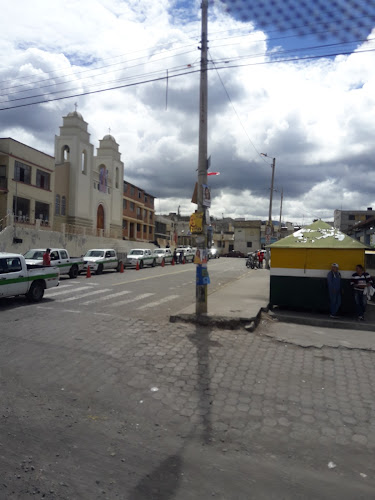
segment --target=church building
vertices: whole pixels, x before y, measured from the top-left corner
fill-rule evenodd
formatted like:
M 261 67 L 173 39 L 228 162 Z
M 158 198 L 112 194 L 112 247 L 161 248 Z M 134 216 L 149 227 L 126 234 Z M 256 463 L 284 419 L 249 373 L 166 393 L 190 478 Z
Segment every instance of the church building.
M 60 134 L 55 137 L 55 187 L 54 214 L 55 226 L 62 223 L 93 229 L 96 234 L 122 238 L 123 214 L 123 189 L 124 167 L 119 150 L 119 146 L 112 135 L 105 135 L 99 142 L 99 148 L 94 156 L 94 147 L 90 142 L 90 135 L 88 131 L 88 123 L 84 121 L 81 114 L 76 110 L 63 117 L 63 124 L 60 128 Z

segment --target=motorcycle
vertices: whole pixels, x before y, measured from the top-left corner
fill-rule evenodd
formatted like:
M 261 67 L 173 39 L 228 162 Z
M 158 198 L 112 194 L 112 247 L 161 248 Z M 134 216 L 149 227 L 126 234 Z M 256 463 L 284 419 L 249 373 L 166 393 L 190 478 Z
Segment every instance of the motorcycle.
M 259 266 L 256 259 L 252 256 L 248 256 L 247 260 L 246 261 L 246 267 L 249 268 L 253 269 Z

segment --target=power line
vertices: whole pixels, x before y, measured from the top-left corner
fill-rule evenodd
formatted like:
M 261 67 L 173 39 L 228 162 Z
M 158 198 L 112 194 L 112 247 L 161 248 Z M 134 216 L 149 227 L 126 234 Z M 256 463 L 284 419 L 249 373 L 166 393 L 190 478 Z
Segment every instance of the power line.
M 70 80 L 63 82 L 42 86 L 37 89 L 38 90 L 45 88 L 54 87 L 58 85 L 62 85 L 67 84 L 71 82 L 75 82 L 77 84 L 81 83 L 83 79 L 90 78 L 95 78 L 93 77 L 86 77 L 77 81 L 78 80 Z M 0 94 L 0 97 L 3 97 L 20 94 L 26 92 L 32 92 L 34 89 L 27 89 L 19 91 L 13 92 L 6 94 Z M 180 69 L 186 66 L 186 64 L 181 64 L 168 70 L 173 71 L 176 69 Z M 11 99 L 8 101 L 0 101 L 1 102 L 8 102 L 17 100 L 26 99 L 35 96 L 28 96 L 16 99 Z M 166 69 L 159 69 L 161 70 L 156 70 L 152 72 L 149 72 L 142 74 L 145 75 L 158 73 Z M 140 66 L 144 66 L 144 62 L 127 68 L 125 69 L 131 69 Z M 141 75 L 134 75 L 121 79 L 124 80 L 136 77 Z M 107 84 L 112 82 L 106 81 L 102 82 L 99 82 L 95 85 Z M 167 59 L 175 56 L 168 56 L 165 58 L 160 59 L 157 61 L 152 62 L 158 62 L 162 60 Z M 189 51 L 182 54 L 189 54 L 194 51 Z M 124 68 L 119 69 L 112 73 L 119 71 L 123 71 Z M 51 92 L 54 93 L 63 92 L 61 91 Z M 67 89 L 62 91 L 69 91 Z M 103 76 L 102 75 L 95 75 L 97 76 Z M 116 81 L 121 81 L 120 79 Z
M 108 58 L 101 59 L 101 62 L 115 59 L 140 52 L 149 50 L 153 50 L 158 47 L 164 47 L 174 42 L 166 42 L 166 43 L 134 51 L 129 52 L 116 56 Z M 95 68 L 90 68 L 73 74 L 80 74 L 112 66 L 112 64 L 101 66 Z M 50 74 L 71 69 L 73 65 L 58 69 L 45 72 L 45 74 Z M 44 80 L 36 80 L 27 83 L 38 83 L 55 78 L 61 78 L 65 76 L 71 76 L 71 71 L 65 75 L 58 76 Z M 189 44 L 181 47 L 181 46 L 165 50 L 166 52 L 183 49 L 191 46 L 193 44 Z M 133 61 L 145 58 L 150 56 L 150 53 L 143 56 L 118 63 L 114 63 L 113 65 L 118 64 L 125 62 Z M 0 84 L 5 83 L 9 81 L 13 81 L 13 78 L 11 78 L 0 81 Z M 10 70 L 16 68 L 7 68 Z M 6 90 L 5 88 L 0 90 Z M 151 54 L 152 56 L 156 54 Z
M 253 142 L 250 137 L 238 113 L 228 92 L 226 88 L 219 72 L 214 61 L 211 59 L 211 61 L 213 64 L 215 70 L 222 85 L 228 99 L 237 118 L 251 145 L 256 152 L 259 157 L 262 158 L 265 163 L 267 163 L 263 158 Z M 211 53 L 210 56 L 211 57 Z
M 168 74 L 172 72 L 180 71 L 188 65 L 184 64 L 170 69 L 165 70 L 165 69 L 156 70 L 152 72 L 143 73 L 143 74 L 134 75 L 110 81 L 95 83 L 86 87 L 88 89 L 99 86 L 104 85 L 121 82 L 133 80 L 133 79 L 143 77 L 143 78 L 148 77 L 154 76 L 168 71 Z M 68 89 L 58 90 L 48 93 L 35 94 L 33 95 L 16 98 L 0 101 L 0 103 L 16 102 L 45 96 L 51 96 L 67 92 L 74 92 L 78 90 L 78 87 Z M 189 68 L 195 66 L 195 64 L 189 64 Z
M 208 68 L 208 70 L 217 69 L 224 69 L 245 67 L 250 66 L 265 65 L 269 64 L 304 61 L 336 56 L 341 55 L 353 55 L 363 53 L 375 52 L 375 49 L 368 49 L 366 50 L 360 50 L 353 52 L 338 52 L 313 56 L 297 57 L 286 59 L 275 60 L 259 62 L 254 63 L 225 65 L 220 67 Z M 109 91 L 159 81 L 165 80 L 166 76 L 163 77 L 155 78 L 132 83 L 120 85 L 108 88 L 92 91 L 74 94 L 66 96 L 43 100 L 31 103 L 20 104 L 15 106 L 0 108 L 0 111 L 2 111 L 40 104 L 77 97 Z M 169 78 L 174 78 L 199 72 L 200 70 L 196 70 L 188 71 L 169 76 Z M 213 65 L 214 61 L 212 61 Z
M 341 42 L 333 44 L 327 44 L 287 50 L 272 52 L 271 56 L 273 57 L 284 54 L 308 50 L 316 50 L 334 46 L 343 45 L 359 42 L 371 42 L 375 40 L 375 38 L 354 40 L 347 42 Z M 117 82 L 130 80 L 134 78 L 150 76 L 157 74 L 165 70 L 165 68 L 151 72 L 148 72 L 141 75 L 133 75 L 120 79 L 110 81 L 100 82 L 89 86 L 88 88 L 92 88 L 93 86 L 106 85 Z M 45 95 L 53 95 L 65 92 L 75 91 L 78 87 L 58 91 L 54 91 L 48 94 L 42 93 L 11 99 L 7 99 L 0 102 L 13 102 L 41 97 Z M 228 60 L 231 62 L 259 57 L 263 57 L 267 55 L 267 51 L 262 53 L 238 56 Z M 72 81 L 79 84 L 82 80 L 71 80 L 39 87 L 38 90 L 68 83 Z M 4 97 L 26 92 L 32 92 L 32 88 L 20 91 L 12 92 L 6 95 L 0 95 L 0 97 Z M 180 70 L 185 67 L 185 64 L 167 69 L 172 72 Z M 228 63 L 224 57 L 215 61 L 216 64 Z M 151 63 L 170 58 L 175 56 L 175 55 L 162 58 L 157 61 L 151 61 Z M 127 68 L 128 69 L 144 65 L 144 62 Z M 179 55 L 183 55 L 191 53 L 192 51 L 176 54 Z M 194 66 L 194 62 L 188 66 L 190 66 L 190 67 Z
M 251 43 L 256 43 L 260 41 L 271 41 L 280 40 L 288 38 L 320 35 L 326 33 L 337 33 L 347 29 L 345 28 L 334 28 L 336 29 L 299 34 L 274 37 L 265 37 L 248 41 Z M 103 69 L 132 61 L 143 59 L 150 56 L 147 53 L 146 55 L 126 61 L 119 62 L 88 69 L 73 73 L 74 76 Z M 60 79 L 66 76 L 71 76 L 71 72 L 67 73 L 67 74 L 40 80 L 40 79 L 29 81 L 25 83 L 2 88 L 0 91 L 12 89 L 36 83 L 41 83 L 52 80 L 56 78 Z M 104 61 L 116 59 L 123 57 L 129 54 L 133 54 L 169 45 L 174 42 L 169 42 L 159 45 L 125 53 L 117 56 L 103 59 L 100 61 Z M 288 28 L 283 31 L 287 31 L 304 27 L 312 27 L 322 24 L 326 26 L 327 22 L 320 22 L 316 23 L 311 23 Z M 256 33 L 257 30 L 252 31 L 240 36 L 226 37 L 211 39 L 211 42 L 233 38 L 248 36 L 252 33 Z M 238 29 L 223 30 L 212 33 L 221 33 L 241 31 L 249 28 L 242 28 Z M 183 49 L 191 46 L 191 44 L 167 49 L 167 52 Z M 50 74 L 64 71 L 65 67 L 47 72 L 44 74 Z M 350 18 L 354 20 L 366 18 L 373 19 L 371 16 L 363 16 L 356 18 Z M 2 81 L 0 81 L 0 84 L 9 81 L 13 81 L 13 77 Z M 268 33 L 277 32 L 280 30 L 268 30 Z M 196 37 L 191 37 L 188 39 L 195 40 L 198 38 L 198 34 Z M 73 66 L 67 66 L 66 69 L 71 69 Z M 229 46 L 233 44 L 225 44 L 224 46 Z M 57 84 L 61 84 L 67 82 L 56 83 Z M 213 46 L 217 48 L 222 46 Z M 100 74 L 93 76 L 102 76 Z M 369 25 L 368 28 L 373 27 Z
M 147 61 L 125 68 L 121 68 L 113 72 L 121 71 L 125 69 L 129 69 L 147 64 L 149 64 L 170 58 L 188 54 L 195 52 L 196 49 L 184 52 L 167 56 L 153 61 Z M 131 61 L 126 61 L 127 62 L 116 63 L 98 68 L 88 70 L 84 70 L 80 72 L 73 74 L 76 75 L 84 73 L 91 71 L 95 71 L 117 65 L 122 64 L 126 64 Z M 5 90 L 13 89 L 30 85 L 30 83 L 24 83 L 19 85 L 11 86 L 6 88 L 0 89 L 0 93 Z M 38 89 L 56 85 L 60 85 L 74 81 L 76 81 L 75 79 L 66 81 L 59 82 L 44 86 L 38 87 Z M 97 77 L 108 73 L 100 73 L 97 75 L 89 75 L 86 77 L 80 78 L 80 80 Z M 42 80 L 32 83 L 42 83 L 46 81 L 50 81 L 56 79 L 54 78 L 50 78 Z M 15 93 L 26 92 L 31 89 L 19 90 L 21 91 L 12 92 L 8 95 Z M 143 57 L 131 60 L 132 62 L 143 58 Z M 56 78 L 62 78 L 69 75 L 64 75 Z

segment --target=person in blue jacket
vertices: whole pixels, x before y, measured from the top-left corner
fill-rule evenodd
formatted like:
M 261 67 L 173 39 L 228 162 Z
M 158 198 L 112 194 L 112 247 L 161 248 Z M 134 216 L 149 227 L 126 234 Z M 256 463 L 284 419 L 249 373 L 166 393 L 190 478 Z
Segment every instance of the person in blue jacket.
M 337 263 L 333 263 L 331 267 L 331 271 L 327 274 L 327 280 L 329 296 L 330 304 L 330 318 L 337 318 L 339 309 L 341 305 L 341 275 L 339 271 L 339 266 Z

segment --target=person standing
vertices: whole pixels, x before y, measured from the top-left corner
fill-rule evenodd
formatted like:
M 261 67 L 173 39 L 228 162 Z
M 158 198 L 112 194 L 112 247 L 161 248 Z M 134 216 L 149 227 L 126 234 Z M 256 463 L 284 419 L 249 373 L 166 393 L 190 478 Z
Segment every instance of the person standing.
M 329 295 L 330 307 L 330 318 L 337 318 L 338 311 L 341 305 L 341 275 L 339 271 L 339 266 L 336 262 L 331 265 L 331 270 L 327 276 L 327 282 Z
M 45 253 L 43 255 L 43 266 L 50 266 L 51 264 L 51 259 L 50 255 L 51 249 L 49 248 L 47 248 Z
M 363 321 L 367 303 L 367 297 L 366 288 L 372 286 L 373 282 L 371 276 L 366 272 L 361 264 L 356 266 L 356 272 L 352 274 L 351 284 L 353 287 L 354 293 L 354 297 L 358 319 Z
M 260 251 L 259 254 L 259 268 L 262 269 L 263 267 L 263 265 L 264 255 L 262 251 Z
M 175 247 L 173 254 L 173 259 L 175 264 L 177 264 L 177 251 Z

